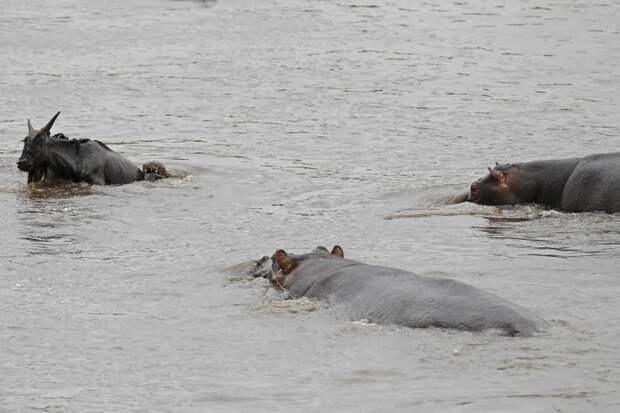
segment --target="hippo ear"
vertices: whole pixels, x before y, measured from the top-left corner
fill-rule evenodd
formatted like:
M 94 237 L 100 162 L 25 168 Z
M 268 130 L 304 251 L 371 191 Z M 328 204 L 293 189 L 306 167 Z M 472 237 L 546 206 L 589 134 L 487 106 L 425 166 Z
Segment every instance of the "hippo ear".
M 318 254 L 329 254 L 329 252 L 326 247 L 322 246 L 317 246 L 313 251 L 313 253 Z
M 28 119 L 27 122 L 28 129 L 28 133 L 29 135 L 33 134 L 33 132 L 37 131 L 32 127 L 30 119 Z
M 61 112 L 57 112 L 52 118 L 41 130 L 44 131 L 50 132 L 51 128 L 56 120 L 60 113 Z
M 284 250 L 280 249 L 273 254 L 272 260 L 276 262 L 283 274 L 288 274 L 296 268 L 298 264 L 294 259 L 290 258 Z
M 494 168 L 493 169 L 489 167 L 488 169 L 491 177 L 492 177 L 500 184 L 506 184 L 507 178 L 507 173 L 502 171 L 500 171 Z
M 344 258 L 344 254 L 343 250 L 340 246 L 336 245 L 337 246 L 334 246 L 331 252 L 331 255 L 341 258 Z

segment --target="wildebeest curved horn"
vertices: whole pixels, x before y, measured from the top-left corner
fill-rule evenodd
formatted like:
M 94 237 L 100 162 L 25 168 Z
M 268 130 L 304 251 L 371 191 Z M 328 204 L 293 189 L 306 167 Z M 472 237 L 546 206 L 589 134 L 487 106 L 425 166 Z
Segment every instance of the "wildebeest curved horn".
M 34 132 L 36 130 L 32 127 L 30 119 L 27 120 L 28 129 L 28 133 L 30 134 Z
M 60 112 L 57 112 L 52 118 L 42 129 L 42 130 L 46 130 L 49 132 L 55 121 L 58 116 L 59 116 Z

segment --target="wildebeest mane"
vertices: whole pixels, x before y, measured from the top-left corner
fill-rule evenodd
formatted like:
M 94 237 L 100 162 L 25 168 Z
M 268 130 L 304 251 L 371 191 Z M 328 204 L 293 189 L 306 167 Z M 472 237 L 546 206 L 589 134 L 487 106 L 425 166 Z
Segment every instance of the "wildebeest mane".
M 73 139 L 68 138 L 67 136 L 61 133 L 58 133 L 50 137 L 54 140 L 54 144 L 67 145 L 74 145 L 76 149 L 76 152 L 79 152 L 79 145 L 91 142 L 95 142 L 104 149 L 109 151 L 113 151 L 108 146 L 101 142 L 97 140 L 92 140 L 87 138 Z
M 101 146 L 101 147 L 109 151 L 113 151 L 108 146 L 101 142 L 97 140 L 93 141 L 97 143 Z

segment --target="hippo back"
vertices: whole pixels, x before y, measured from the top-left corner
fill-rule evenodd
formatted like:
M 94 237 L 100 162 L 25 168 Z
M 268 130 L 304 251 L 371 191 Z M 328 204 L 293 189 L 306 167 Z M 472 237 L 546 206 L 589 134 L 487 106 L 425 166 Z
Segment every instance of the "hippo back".
M 562 196 L 562 209 L 573 212 L 596 211 L 611 213 L 620 212 L 620 153 L 608 153 L 587 156 L 581 160 L 566 183 Z
M 494 295 L 458 281 L 440 278 L 423 277 L 410 272 L 388 267 L 369 265 L 346 259 L 329 259 L 317 258 L 302 261 L 297 269 L 287 278 L 285 286 L 293 295 L 328 300 L 346 305 L 352 319 L 365 319 L 381 324 L 393 324 L 411 327 L 443 327 L 474 331 L 489 329 L 501 329 L 509 334 L 532 335 L 545 323 L 525 309 Z

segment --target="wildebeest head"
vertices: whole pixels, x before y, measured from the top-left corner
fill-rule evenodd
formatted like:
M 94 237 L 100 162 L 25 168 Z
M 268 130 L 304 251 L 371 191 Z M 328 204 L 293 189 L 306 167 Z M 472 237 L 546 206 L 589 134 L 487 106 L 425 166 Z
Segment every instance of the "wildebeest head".
M 24 145 L 22 153 L 17 163 L 18 168 L 25 172 L 29 172 L 29 182 L 38 178 L 40 178 L 33 175 L 41 172 L 42 167 L 46 162 L 47 155 L 45 146 L 50 138 L 50 130 L 60 113 L 59 111 L 45 126 L 37 130 L 32 127 L 30 120 L 28 120 L 28 135 L 23 139 Z
M 477 203 L 487 205 L 510 205 L 523 202 L 519 196 L 520 192 L 519 188 L 518 165 L 508 164 L 496 164 L 495 168 L 488 168 L 489 174 L 485 177 L 479 179 L 471 184 L 469 196 L 468 200 Z

